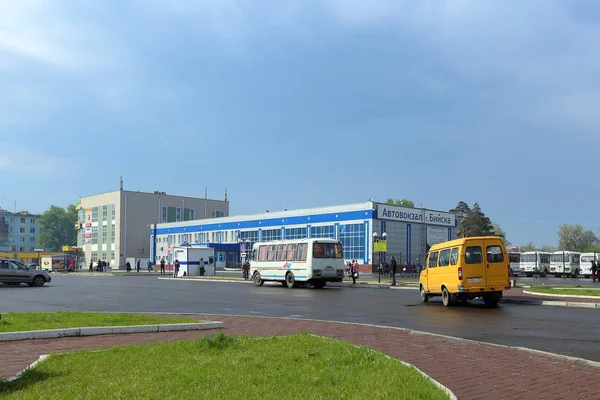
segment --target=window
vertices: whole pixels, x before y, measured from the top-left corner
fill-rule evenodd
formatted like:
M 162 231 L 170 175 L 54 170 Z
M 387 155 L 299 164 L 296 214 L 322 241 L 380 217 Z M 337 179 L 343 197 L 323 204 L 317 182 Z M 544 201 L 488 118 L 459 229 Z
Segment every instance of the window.
M 347 225 L 340 225 L 339 240 L 342 242 L 343 252 L 346 259 L 362 259 L 365 253 L 365 224 L 349 224 Z
M 111 257 L 110 261 L 114 262 L 115 258 L 115 251 L 113 250 L 111 250 Z
M 167 207 L 162 207 L 162 222 L 165 223 L 168 221 L 167 218 Z
M 301 228 L 286 228 L 285 231 L 285 240 L 302 239 L 307 238 L 307 229 L 308 228 L 305 227 Z
M 269 247 L 268 245 L 267 261 L 274 261 L 276 256 L 276 246 L 274 245 L 270 245 Z
M 98 260 L 98 253 L 96 251 L 92 251 L 91 254 L 91 261 L 93 262 L 97 262 Z
M 451 252 L 451 256 L 450 261 L 451 265 L 456 265 L 458 262 L 458 248 L 453 248 Z
M 108 226 L 104 225 L 102 227 L 102 244 L 106 244 L 107 238 L 107 227 Z M 106 257 L 102 258 L 105 259 L 105 258 Z
M 18 238 L 20 239 L 20 242 L 25 242 L 25 238 L 23 237 Z
M 24 224 L 25 222 L 26 224 L 26 219 L 24 218 L 20 218 L 20 223 Z
M 108 207 L 109 206 L 106 205 L 102 206 L 102 220 L 105 221 L 107 220 L 108 216 Z
M 34 237 L 30 237 L 30 242 L 33 243 L 35 242 L 35 238 Z
M 182 221 L 181 220 L 181 208 L 176 208 L 176 222 Z
M 30 228 L 30 233 L 35 233 L 35 228 L 33 227 Z
M 24 247 L 19 247 L 19 251 L 22 252 L 24 252 Z
M 269 229 L 267 230 L 263 230 L 262 233 L 262 241 L 268 241 L 281 240 L 281 229 Z
M 267 246 L 260 246 L 259 249 L 258 257 L 258 261 L 266 261 L 267 259 Z
M 497 246 L 487 246 L 486 249 L 486 254 L 487 262 L 490 263 L 495 263 L 504 262 L 504 255 L 501 247 L 496 245 Z
M 218 218 L 226 216 L 224 215 L 226 214 L 222 211 L 212 211 L 211 214 L 212 218 Z
M 93 207 L 92 210 L 92 222 L 97 222 L 98 220 L 98 207 Z
M 10 218 L 10 222 L 13 223 L 15 222 L 15 218 Z
M 449 265 L 450 257 L 450 249 L 445 249 L 447 250 L 442 250 L 439 255 L 439 260 L 438 264 L 440 267 L 447 266 Z
M 33 224 L 37 223 L 36 222 L 36 219 L 32 218 L 31 220 L 30 218 L 30 223 Z
M 343 258 L 342 248 L 341 244 L 337 243 L 313 243 L 313 258 Z
M 15 231 L 14 227 L 10 227 L 10 232 L 12 233 L 16 232 Z
M 296 259 L 298 261 L 306 261 L 307 256 L 308 244 L 306 243 L 299 243 L 298 246 L 297 250 Z
M 102 254 L 102 258 L 100 259 L 105 260 L 106 260 L 106 258 L 107 254 L 106 251 L 103 251 Z
M 311 227 L 311 238 L 329 238 L 334 239 L 335 237 L 335 226 L 331 225 L 333 226 L 323 226 Z
M 25 228 L 24 227 L 20 227 L 20 233 L 25 233 Z
M 92 229 L 92 238 L 91 243 L 93 244 L 97 244 L 98 242 L 98 228 L 97 226 L 93 226 Z
M 276 249 L 277 254 L 276 257 L 277 261 L 284 261 L 286 256 L 286 246 L 282 244 L 278 244 L 280 245 L 277 245 L 277 251 Z
M 286 260 L 289 261 L 294 261 L 295 259 L 295 255 L 297 248 L 297 244 L 287 244 L 286 255 Z
M 437 267 L 438 255 L 440 254 L 437 252 L 432 252 L 429 254 L 428 261 L 428 268 L 433 268 Z
M 115 227 L 114 223 L 111 227 L 111 243 L 114 244 L 115 242 Z
M 194 220 L 195 218 L 195 210 L 193 209 L 189 209 L 190 220 Z
M 116 218 L 116 204 L 113 203 L 112 206 L 112 220 L 115 220 Z
M 465 255 L 465 263 L 468 264 L 478 264 L 482 263 L 482 250 L 480 246 L 470 246 L 466 248 Z

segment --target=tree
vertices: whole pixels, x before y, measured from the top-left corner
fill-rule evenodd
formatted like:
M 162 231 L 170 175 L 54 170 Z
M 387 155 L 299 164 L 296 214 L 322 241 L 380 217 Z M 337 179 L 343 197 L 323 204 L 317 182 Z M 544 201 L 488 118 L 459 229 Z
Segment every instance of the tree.
M 388 204 L 400 206 L 410 207 L 414 207 L 414 202 L 405 198 L 401 199 L 397 199 L 395 200 L 392 198 L 388 198 L 385 203 Z
M 521 252 L 523 252 L 536 251 L 537 249 L 533 242 L 531 240 L 530 242 L 524 245 L 519 246 L 520 253 Z
M 501 237 L 506 247 L 510 246 L 512 244 L 506 239 L 506 235 L 505 233 L 497 223 L 494 223 L 492 224 L 493 228 L 493 235 Z
M 74 205 L 69 205 L 66 209 L 53 205 L 42 214 L 39 220 L 40 224 L 39 245 L 46 251 L 60 251 L 62 246 L 72 244 L 76 237 L 75 224 L 77 221 L 77 212 Z
M 575 225 L 563 224 L 559 228 L 558 234 L 559 240 L 559 247 L 561 250 L 576 251 L 582 251 L 593 246 L 599 244 L 598 239 L 594 233 L 590 229 L 585 229 L 579 224 Z
M 551 245 L 543 245 L 539 247 L 538 251 L 545 252 L 552 252 L 556 251 L 556 247 Z
M 491 236 L 495 234 L 493 226 L 490 219 L 483 213 L 478 203 L 474 203 L 472 210 L 466 203 L 462 202 L 458 203 L 457 207 L 449 211 L 457 213 L 459 224 L 457 236 L 460 237 L 487 236 Z

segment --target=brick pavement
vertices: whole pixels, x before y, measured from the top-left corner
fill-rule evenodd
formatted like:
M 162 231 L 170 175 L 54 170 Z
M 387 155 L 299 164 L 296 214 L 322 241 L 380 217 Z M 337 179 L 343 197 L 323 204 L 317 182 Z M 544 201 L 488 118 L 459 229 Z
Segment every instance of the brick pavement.
M 165 342 L 184 339 L 193 339 L 223 331 L 231 335 L 262 336 L 267 335 L 286 335 L 304 332 L 338 339 L 359 345 L 368 346 L 414 365 L 453 391 L 461 399 L 600 399 L 600 368 L 574 360 L 517 349 L 472 342 L 413 332 L 409 330 L 330 322 L 288 319 L 205 315 L 196 315 L 199 319 L 223 321 L 226 327 L 222 330 L 134 334 L 35 340 L 0 343 L 0 378 L 8 378 L 38 359 L 39 355 L 51 352 L 64 352 L 84 348 L 97 348 L 155 342 Z

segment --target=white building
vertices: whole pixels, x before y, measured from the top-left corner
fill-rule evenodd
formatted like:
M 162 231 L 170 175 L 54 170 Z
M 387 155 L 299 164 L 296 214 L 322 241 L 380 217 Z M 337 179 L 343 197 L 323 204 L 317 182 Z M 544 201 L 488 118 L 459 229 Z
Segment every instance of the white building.
M 119 190 L 80 198 L 77 203 L 78 215 L 77 227 L 78 231 L 77 244 L 83 251 L 86 265 L 91 261 L 95 262 L 99 259 L 109 261 L 112 269 L 124 266 L 127 259 L 133 264 L 134 259 L 147 259 L 151 257 L 151 250 L 148 244 L 148 236 L 153 224 L 160 223 L 180 223 L 198 218 L 206 219 L 229 216 L 229 201 L 168 195 L 164 192 L 146 192 Z

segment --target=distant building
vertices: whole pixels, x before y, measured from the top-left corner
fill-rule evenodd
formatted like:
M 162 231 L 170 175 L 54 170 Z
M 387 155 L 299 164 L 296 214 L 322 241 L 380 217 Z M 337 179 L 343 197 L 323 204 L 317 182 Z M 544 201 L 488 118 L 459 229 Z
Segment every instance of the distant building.
M 85 258 L 80 263 L 89 264 L 90 260 L 95 262 L 99 259 L 109 261 L 112 269 L 125 265 L 128 258 L 133 265 L 134 259 L 147 259 L 151 257 L 148 237 L 153 223 L 183 222 L 200 218 L 225 217 L 229 215 L 229 201 L 168 195 L 164 191 L 145 192 L 120 190 L 111 192 L 83 197 L 78 200 L 77 244 L 82 250 Z
M 29 211 L 11 212 L 0 208 L 0 252 L 10 252 L 14 253 L 33 252 L 37 245 L 39 230 L 39 221 L 40 215 L 27 212 Z

